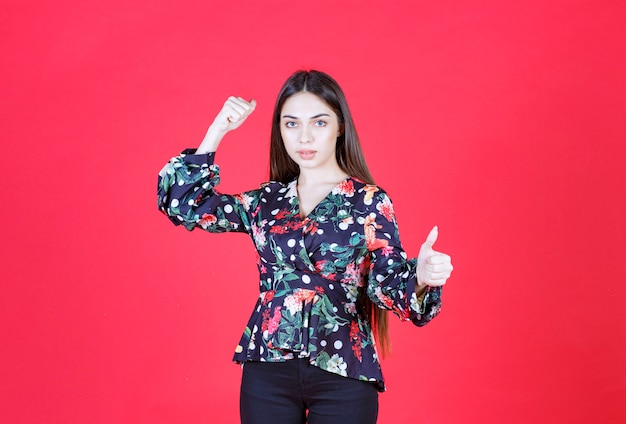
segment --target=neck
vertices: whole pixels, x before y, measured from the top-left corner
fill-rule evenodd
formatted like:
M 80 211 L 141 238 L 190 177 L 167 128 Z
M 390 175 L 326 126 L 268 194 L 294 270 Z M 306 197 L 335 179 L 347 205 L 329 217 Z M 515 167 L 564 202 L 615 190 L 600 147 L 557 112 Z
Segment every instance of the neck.
M 322 184 L 337 184 L 348 177 L 347 173 L 337 166 L 336 168 L 330 169 L 312 169 L 300 168 L 300 173 L 298 179 L 298 185 L 302 187 L 303 186 Z

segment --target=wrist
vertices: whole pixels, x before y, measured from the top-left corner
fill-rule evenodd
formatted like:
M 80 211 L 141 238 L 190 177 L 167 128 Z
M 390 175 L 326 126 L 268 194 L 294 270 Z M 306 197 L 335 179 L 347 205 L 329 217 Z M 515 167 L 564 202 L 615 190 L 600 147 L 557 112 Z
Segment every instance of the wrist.
M 208 130 L 202 142 L 198 148 L 196 154 L 203 154 L 212 152 L 216 151 L 221 141 L 225 135 L 227 131 L 222 130 L 215 127 L 211 125 Z
M 425 284 L 420 284 L 419 281 L 416 281 L 415 286 L 415 293 L 417 297 L 421 296 L 427 289 L 427 285 Z

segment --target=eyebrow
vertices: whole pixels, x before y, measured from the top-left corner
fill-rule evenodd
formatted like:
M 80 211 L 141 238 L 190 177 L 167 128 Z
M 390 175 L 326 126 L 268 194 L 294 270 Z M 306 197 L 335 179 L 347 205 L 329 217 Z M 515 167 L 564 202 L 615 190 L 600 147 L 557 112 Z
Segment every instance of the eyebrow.
M 308 119 L 316 119 L 324 116 L 329 117 L 330 117 L 330 115 L 326 113 L 322 113 L 315 115 Z M 283 118 L 292 119 L 298 119 L 300 118 L 290 115 L 283 115 L 282 119 Z

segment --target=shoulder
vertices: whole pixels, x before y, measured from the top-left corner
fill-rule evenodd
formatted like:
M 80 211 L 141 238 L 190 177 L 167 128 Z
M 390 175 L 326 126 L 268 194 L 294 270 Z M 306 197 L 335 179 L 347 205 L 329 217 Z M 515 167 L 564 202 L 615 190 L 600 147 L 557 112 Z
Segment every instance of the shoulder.
M 291 184 L 287 184 L 277 181 L 268 181 L 261 183 L 258 189 L 267 193 L 281 192 L 285 192 L 288 191 Z
M 248 210 L 253 210 L 263 204 L 271 204 L 278 198 L 286 196 L 280 193 L 286 193 L 287 190 L 286 185 L 279 182 L 269 181 L 260 184 L 258 188 L 242 192 L 233 196 L 237 200 Z
M 266 198 L 269 200 L 270 198 L 274 199 L 277 198 L 281 199 L 285 197 L 288 197 L 296 193 L 295 184 L 289 183 L 284 183 L 276 181 L 269 181 L 262 183 L 256 191 L 259 193 L 260 197 Z
M 251 196 L 260 197 L 265 197 L 280 196 L 281 194 L 286 197 L 291 187 L 291 184 L 287 184 L 275 181 L 267 181 L 260 184 L 258 188 L 246 191 L 244 193 Z
M 389 197 L 386 191 L 381 187 L 375 184 L 370 184 L 357 179 L 353 177 L 350 177 L 349 181 L 352 181 L 354 191 L 367 205 L 374 204 L 381 201 L 390 201 Z
M 359 201 L 362 205 L 363 212 L 373 218 L 379 216 L 383 216 L 385 219 L 380 222 L 387 221 L 391 223 L 395 223 L 395 214 L 392 202 L 386 191 L 376 184 L 370 184 L 354 179 L 355 192 L 358 193 Z

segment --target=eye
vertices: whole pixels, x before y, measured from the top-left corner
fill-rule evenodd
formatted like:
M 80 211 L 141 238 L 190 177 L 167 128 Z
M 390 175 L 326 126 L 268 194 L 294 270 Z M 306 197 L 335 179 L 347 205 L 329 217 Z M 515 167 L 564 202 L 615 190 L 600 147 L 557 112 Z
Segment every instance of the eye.
M 314 122 L 314 125 L 318 127 L 323 127 L 327 125 L 328 124 L 324 121 L 322 120 L 318 120 Z
M 297 125 L 297 123 L 293 121 L 286 121 L 284 125 L 288 128 L 295 128 Z

